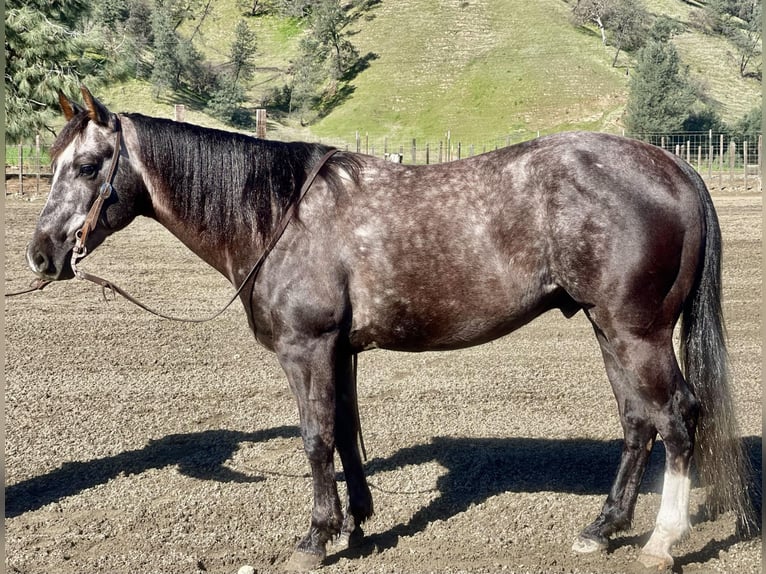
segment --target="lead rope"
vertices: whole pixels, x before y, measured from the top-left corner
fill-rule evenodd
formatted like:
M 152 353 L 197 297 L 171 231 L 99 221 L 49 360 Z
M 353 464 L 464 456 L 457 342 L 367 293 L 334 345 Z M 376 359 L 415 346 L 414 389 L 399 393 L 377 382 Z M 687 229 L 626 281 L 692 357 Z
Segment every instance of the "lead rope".
M 357 428 L 359 444 L 365 463 L 367 460 L 367 453 L 364 442 L 362 431 L 359 408 L 358 393 L 358 353 L 352 353 L 353 377 L 353 391 L 354 415 Z
M 76 268 L 77 261 L 85 255 L 84 239 L 89 231 L 88 222 L 91 218 L 90 213 L 82 230 L 78 234 L 78 245 L 82 244 L 79 252 L 76 244 L 72 257 L 72 267 L 77 277 L 94 283 L 102 287 L 102 294 L 106 300 L 107 293 L 118 294 L 130 302 L 152 314 L 165 319 L 179 322 L 194 323 L 203 323 L 214 319 L 221 315 L 240 295 L 248 283 L 256 278 L 266 259 L 284 233 L 294 216 L 295 212 L 324 165 L 338 150 L 334 149 L 326 153 L 315 165 L 307 177 L 294 203 L 290 206 L 282 219 L 279 227 L 272 237 L 259 258 L 230 299 L 222 308 L 208 317 L 196 318 L 177 317 L 160 312 L 141 302 L 113 282 Z M 92 213 L 97 207 L 95 203 L 91 210 Z M 111 183 L 108 187 L 110 194 L 112 189 Z M 101 196 L 100 192 L 97 203 Z

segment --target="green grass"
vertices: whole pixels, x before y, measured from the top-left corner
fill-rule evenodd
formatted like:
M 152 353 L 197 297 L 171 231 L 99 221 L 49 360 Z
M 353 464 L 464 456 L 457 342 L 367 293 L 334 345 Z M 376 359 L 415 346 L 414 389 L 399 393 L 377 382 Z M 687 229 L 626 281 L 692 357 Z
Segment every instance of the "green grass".
M 584 129 L 620 132 L 628 90 L 627 66 L 631 65 L 631 55 L 621 55 L 617 68 L 612 68 L 613 48 L 603 48 L 598 33 L 570 25 L 568 5 L 561 0 L 417 0 L 398 2 L 385 0 L 357 23 L 353 41 L 362 55 L 375 54 L 368 68 L 353 80 L 349 98 L 307 128 L 291 122 L 269 122 L 269 137 L 280 139 L 318 139 L 334 143 L 353 142 L 356 131 L 380 144 L 388 136 L 391 148 L 409 144 L 412 138 L 439 142 L 449 130 L 453 140 L 488 146 L 509 135 L 516 139 L 568 129 Z M 285 85 L 303 27 L 300 21 L 270 17 L 247 17 L 233 0 L 219 0 L 202 27 L 195 43 L 208 60 L 218 66 L 226 63 L 236 21 L 244 17 L 256 34 L 258 46 L 257 70 L 248 91 L 252 108 L 259 107 L 271 90 Z M 760 83 L 740 78 L 729 54 L 731 47 L 724 39 L 707 37 L 688 28 L 675 41 L 693 76 L 705 86 L 726 121 L 734 122 L 760 101 Z M 199 103 L 181 95 L 155 98 L 148 83 L 135 81 L 104 90 L 101 98 L 113 108 L 172 118 L 174 102 L 188 103 L 187 121 L 214 127 L 226 127 L 204 114 Z M 687 25 L 697 5 L 684 0 L 644 0 L 651 13 L 665 14 Z M 183 29 L 188 35 L 196 23 Z
M 521 130 L 547 132 L 566 127 L 608 128 L 606 120 L 614 109 L 622 105 L 626 84 L 623 72 L 610 68 L 609 55 L 590 35 L 578 31 L 569 24 L 567 7 L 560 0 L 441 2 L 421 0 L 397 5 L 385 3 L 375 11 L 375 19 L 354 38 L 362 53 L 374 52 L 380 55 L 364 73 L 354 81 L 355 90 L 348 102 L 312 127 L 315 133 L 327 136 L 352 135 L 356 130 L 376 136 L 440 138 L 449 129 L 453 138 L 476 142 Z

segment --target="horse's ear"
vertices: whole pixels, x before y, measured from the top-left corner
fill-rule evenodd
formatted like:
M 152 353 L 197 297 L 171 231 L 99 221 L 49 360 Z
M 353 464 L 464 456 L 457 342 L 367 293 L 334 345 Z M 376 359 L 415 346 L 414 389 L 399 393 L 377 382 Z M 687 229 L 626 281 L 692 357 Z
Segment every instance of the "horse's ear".
M 113 114 L 98 100 L 95 98 L 85 86 L 81 86 L 81 90 L 84 101 L 91 120 L 100 125 L 107 126 L 111 125 L 111 119 Z
M 71 120 L 74 116 L 85 110 L 76 103 L 68 99 L 63 93 L 64 92 L 59 91 L 58 94 L 59 103 L 62 110 L 67 121 Z

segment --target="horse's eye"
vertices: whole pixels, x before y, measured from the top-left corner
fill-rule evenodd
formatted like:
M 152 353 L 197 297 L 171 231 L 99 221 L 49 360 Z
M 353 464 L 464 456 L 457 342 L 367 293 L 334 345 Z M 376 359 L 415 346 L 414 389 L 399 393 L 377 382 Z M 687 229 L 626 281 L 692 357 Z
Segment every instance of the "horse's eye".
M 96 165 L 90 164 L 85 164 L 80 166 L 79 171 L 79 175 L 86 177 L 91 177 L 96 174 L 98 170 Z

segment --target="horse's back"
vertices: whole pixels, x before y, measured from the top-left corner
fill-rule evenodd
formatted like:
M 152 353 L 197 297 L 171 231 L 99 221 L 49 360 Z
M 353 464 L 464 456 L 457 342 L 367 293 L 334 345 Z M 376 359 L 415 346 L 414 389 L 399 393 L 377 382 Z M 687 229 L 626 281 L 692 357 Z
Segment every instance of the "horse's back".
M 479 343 L 507 333 L 549 309 L 560 308 L 567 314 L 602 302 L 604 298 L 640 297 L 642 306 L 656 305 L 669 291 L 689 291 L 688 276 L 676 287 L 679 269 L 696 266 L 696 253 L 689 253 L 701 235 L 699 197 L 693 183 L 678 162 L 658 148 L 624 138 L 586 133 L 572 133 L 546 137 L 458 162 L 433 166 L 404 166 L 370 159 L 364 167 L 343 249 L 354 310 L 354 331 L 359 346 L 450 348 Z

